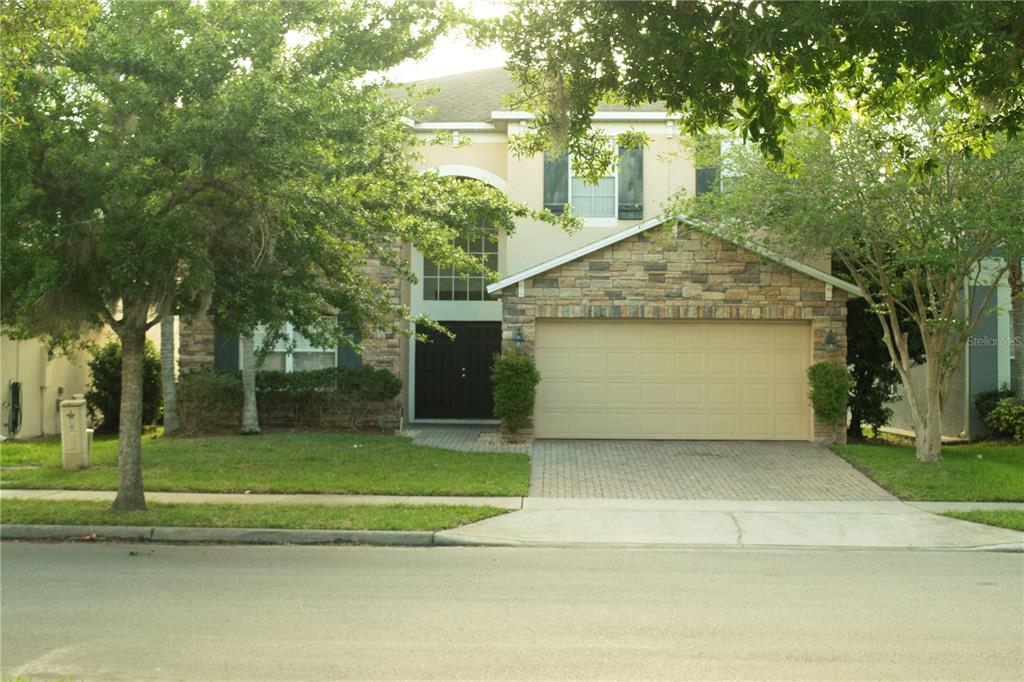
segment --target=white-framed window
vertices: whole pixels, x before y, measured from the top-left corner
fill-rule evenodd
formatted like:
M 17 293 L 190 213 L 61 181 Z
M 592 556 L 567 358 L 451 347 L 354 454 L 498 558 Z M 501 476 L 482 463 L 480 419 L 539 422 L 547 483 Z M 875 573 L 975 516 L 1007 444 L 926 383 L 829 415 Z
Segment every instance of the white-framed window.
M 294 372 L 316 370 L 337 367 L 338 349 L 316 347 L 289 324 L 285 328 L 281 339 L 277 341 L 273 350 L 266 355 L 259 369 L 263 371 L 273 371 Z M 258 351 L 264 342 L 265 335 L 263 327 L 258 327 L 254 333 L 254 345 Z M 293 342 L 295 347 L 288 352 Z
M 453 267 L 439 267 L 424 256 L 423 291 L 423 299 L 431 301 L 487 301 L 486 287 L 487 279 L 482 273 L 467 274 L 457 273 Z M 493 229 L 488 237 L 466 238 L 459 241 L 459 245 L 469 256 L 474 256 L 483 261 L 490 270 L 496 271 L 498 266 L 498 247 L 497 230 Z
M 544 154 L 544 207 L 557 214 L 562 213 L 566 204 L 570 204 L 574 213 L 582 217 L 586 226 L 601 227 L 615 226 L 618 220 L 638 220 L 643 218 L 643 149 L 619 148 L 619 162 L 593 185 L 573 174 L 571 159 L 568 155 Z
M 587 183 L 584 179 L 576 177 L 572 174 L 570 165 L 569 202 L 575 211 L 584 218 L 617 220 L 618 172 L 613 170 L 609 175 L 601 177 L 596 185 Z

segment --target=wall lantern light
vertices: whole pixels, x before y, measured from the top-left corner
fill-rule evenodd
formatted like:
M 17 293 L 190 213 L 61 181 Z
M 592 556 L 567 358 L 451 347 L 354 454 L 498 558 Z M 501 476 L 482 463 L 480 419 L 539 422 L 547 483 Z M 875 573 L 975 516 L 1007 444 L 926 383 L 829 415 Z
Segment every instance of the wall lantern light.
M 521 327 L 518 327 L 515 332 L 513 336 L 513 340 L 514 344 L 517 349 L 522 349 L 525 341 L 523 333 Z
M 825 347 L 827 351 L 831 353 L 836 351 L 838 347 L 837 340 L 835 333 L 831 330 L 829 330 L 826 335 L 825 342 Z

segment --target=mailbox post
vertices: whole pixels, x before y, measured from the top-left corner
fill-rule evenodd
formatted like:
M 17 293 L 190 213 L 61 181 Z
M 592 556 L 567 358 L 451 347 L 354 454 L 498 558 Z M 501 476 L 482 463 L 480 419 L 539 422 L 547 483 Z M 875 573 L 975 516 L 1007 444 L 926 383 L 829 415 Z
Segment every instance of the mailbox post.
M 75 394 L 71 400 L 62 400 L 60 409 L 61 423 L 62 465 L 64 469 L 76 470 L 88 467 L 91 442 L 92 430 L 87 427 L 86 414 L 86 402 L 82 394 Z

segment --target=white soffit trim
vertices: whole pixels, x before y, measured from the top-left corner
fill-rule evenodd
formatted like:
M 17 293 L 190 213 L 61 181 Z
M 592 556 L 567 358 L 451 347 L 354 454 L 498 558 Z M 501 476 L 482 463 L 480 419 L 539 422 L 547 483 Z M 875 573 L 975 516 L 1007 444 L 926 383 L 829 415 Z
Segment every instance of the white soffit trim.
M 492 131 L 496 130 L 494 125 L 486 122 L 474 121 L 476 122 L 463 122 L 459 121 L 451 122 L 419 122 L 407 117 L 402 117 L 402 122 L 407 126 L 417 130 L 429 131 L 436 130 L 456 130 L 479 131 Z
M 511 285 L 524 281 L 557 267 L 607 247 L 670 221 L 674 220 L 738 245 L 761 256 L 862 298 L 864 294 L 857 286 L 751 241 L 731 239 L 722 235 L 719 230 L 710 225 L 684 217 L 665 215 L 644 221 L 624 230 L 503 279 L 487 287 L 487 294 L 493 294 Z
M 664 112 L 616 111 L 596 111 L 591 120 L 600 121 L 655 121 L 678 120 L 682 117 L 678 114 L 672 114 Z M 524 111 L 491 111 L 491 117 L 495 120 L 534 120 L 534 114 Z

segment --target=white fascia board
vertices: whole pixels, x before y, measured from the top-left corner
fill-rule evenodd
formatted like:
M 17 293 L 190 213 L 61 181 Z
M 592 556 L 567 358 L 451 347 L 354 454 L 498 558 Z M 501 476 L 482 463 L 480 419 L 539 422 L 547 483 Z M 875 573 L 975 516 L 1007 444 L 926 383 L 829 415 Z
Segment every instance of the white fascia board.
M 496 127 L 492 124 L 483 122 L 417 122 L 413 127 L 418 130 L 459 130 L 482 131 L 494 131 Z
M 738 245 L 766 258 L 859 297 L 863 297 L 863 293 L 857 286 L 791 258 L 775 252 L 759 244 L 745 240 L 739 241 L 722 236 L 718 230 L 707 224 L 683 217 L 671 215 L 664 215 L 644 221 L 624 230 L 510 276 L 488 286 L 486 290 L 488 294 L 493 294 L 509 286 L 529 279 L 557 267 L 624 240 L 669 221 L 674 220 Z
M 592 120 L 597 121 L 654 121 L 677 120 L 682 117 L 678 114 L 670 114 L 666 112 L 634 112 L 626 111 L 606 112 L 598 111 L 593 115 Z M 491 118 L 495 120 L 534 120 L 534 114 L 524 111 L 491 111 Z

